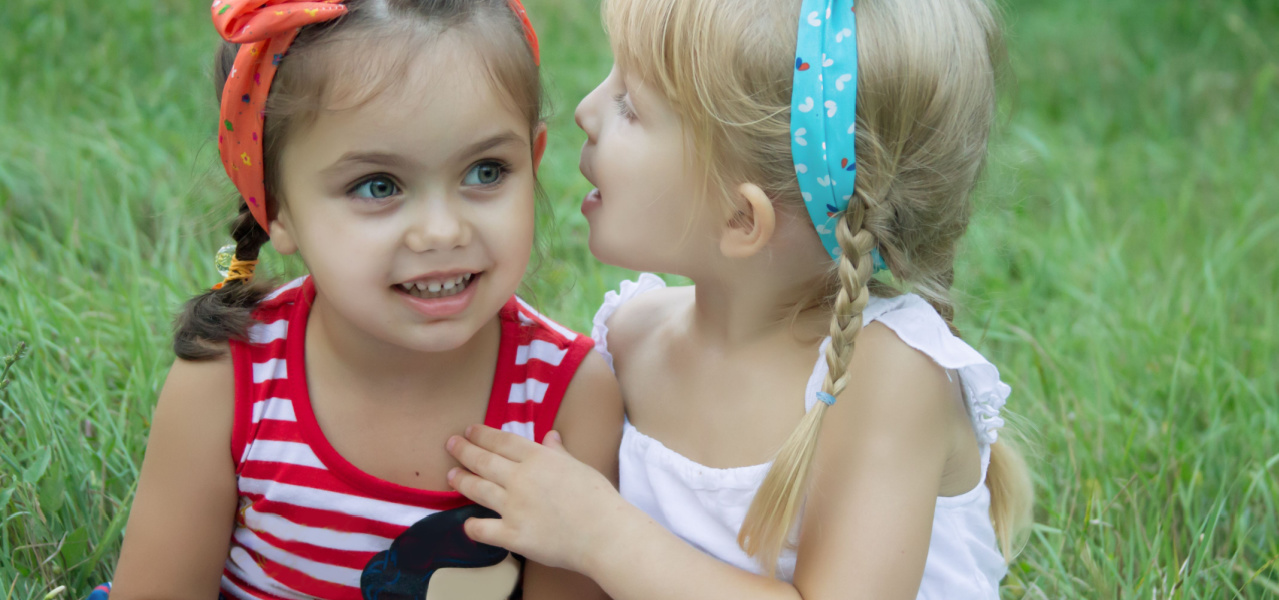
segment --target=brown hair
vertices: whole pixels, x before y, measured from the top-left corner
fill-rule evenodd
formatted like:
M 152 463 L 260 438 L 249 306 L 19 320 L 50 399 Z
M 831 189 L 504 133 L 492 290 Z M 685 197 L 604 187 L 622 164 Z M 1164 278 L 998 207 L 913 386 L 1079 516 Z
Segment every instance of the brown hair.
M 320 110 L 359 107 L 402 80 L 409 63 L 433 38 L 446 31 L 463 29 L 485 60 L 492 87 L 505 92 L 512 108 L 528 120 L 531 135 L 542 121 L 545 102 L 538 69 L 521 22 L 505 0 L 349 0 L 347 15 L 333 21 L 303 27 L 279 66 L 266 104 L 263 140 L 265 183 L 268 212 L 273 217 L 283 199 L 279 178 L 279 160 L 290 133 L 313 120 Z M 208 360 L 222 355 L 225 341 L 245 338 L 253 307 L 275 286 L 272 282 L 256 279 L 229 282 L 220 289 L 205 292 L 189 300 L 175 321 L 175 355 L 186 360 Z M 255 260 L 269 237 L 250 214 L 244 200 L 239 197 L 239 213 L 229 228 L 240 260 Z M 219 99 L 239 46 L 224 41 L 216 52 L 214 77 Z M 376 52 L 354 51 L 353 47 L 376 48 Z
M 853 199 L 835 227 L 842 254 L 828 280 L 816 283 L 832 312 L 824 391 L 837 397 L 849 383 L 847 371 L 869 296 L 893 296 L 902 293 L 887 282 L 872 278 L 871 250 L 878 247 L 895 280 L 926 299 L 950 325 L 954 312 L 950 296 L 957 242 L 969 223 L 971 193 L 984 162 L 996 106 L 995 80 L 1003 49 L 996 13 L 986 0 L 858 0 L 857 5 L 859 59 L 856 156 L 859 174 Z M 790 149 L 790 107 L 799 0 L 607 0 L 603 12 L 618 64 L 654 86 L 670 100 L 693 135 L 694 146 L 712 188 L 725 189 L 734 182 L 748 181 L 760 185 L 779 206 L 804 211 Z M 771 574 L 804 499 L 826 404 L 820 403 L 806 414 L 779 451 L 746 516 L 737 542 Z M 1031 496 L 1027 471 L 1020 458 L 1002 442 L 994 444 L 987 482 L 992 494 L 991 515 L 1006 557 L 1015 555 L 1019 538 L 1029 530 Z

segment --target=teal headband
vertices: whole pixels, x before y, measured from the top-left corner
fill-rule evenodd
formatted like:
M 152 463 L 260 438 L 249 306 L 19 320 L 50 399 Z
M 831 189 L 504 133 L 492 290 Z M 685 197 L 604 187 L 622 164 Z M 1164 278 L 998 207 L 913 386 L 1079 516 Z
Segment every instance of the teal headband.
M 791 147 L 797 177 L 808 213 L 824 246 L 833 259 L 841 255 L 834 231 L 836 218 L 847 209 L 855 188 L 857 166 L 855 148 L 858 63 L 855 8 L 853 0 L 803 0 L 798 27 L 791 110 Z M 876 248 L 872 253 L 876 271 L 887 269 Z

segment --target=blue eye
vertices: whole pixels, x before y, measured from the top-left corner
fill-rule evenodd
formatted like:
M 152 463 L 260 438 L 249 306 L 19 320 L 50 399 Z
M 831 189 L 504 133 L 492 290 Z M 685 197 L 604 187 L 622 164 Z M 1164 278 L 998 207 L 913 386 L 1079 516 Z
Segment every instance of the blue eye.
M 379 200 L 387 198 L 400 192 L 398 186 L 390 178 L 383 176 L 375 176 L 364 181 L 353 188 L 349 193 L 355 196 L 365 198 Z
M 483 161 L 473 166 L 466 174 L 463 181 L 463 185 L 478 186 L 489 186 L 497 184 L 501 181 L 508 171 L 507 167 L 502 163 L 494 161 Z

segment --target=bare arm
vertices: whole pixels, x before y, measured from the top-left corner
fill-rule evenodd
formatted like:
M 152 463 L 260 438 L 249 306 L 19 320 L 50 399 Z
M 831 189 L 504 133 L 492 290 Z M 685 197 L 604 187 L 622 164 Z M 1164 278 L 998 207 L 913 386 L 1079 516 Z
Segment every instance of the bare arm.
M 617 483 L 617 460 L 622 428 L 622 401 L 616 380 L 604 361 L 598 354 L 591 352 L 580 366 L 564 397 L 555 424 L 555 429 L 563 434 L 567 451 L 573 456 L 602 474 L 616 487 Z M 603 591 L 588 577 L 572 571 L 550 567 L 531 561 L 526 565 L 524 576 L 524 597 L 529 600 L 580 598 L 605 598 Z
M 861 336 L 851 367 L 852 381 L 863 382 L 845 391 L 826 415 L 803 523 L 794 585 L 736 569 L 687 545 L 603 485 L 565 453 L 489 429 L 472 429 L 469 442 L 455 444 L 454 453 L 464 465 L 479 475 L 461 474 L 454 485 L 481 504 L 501 504 L 503 519 L 468 523 L 468 532 L 474 538 L 589 574 L 616 600 L 708 598 L 758 599 L 913 598 L 918 588 L 927 551 L 936 496 L 950 446 L 949 425 L 957 391 L 942 369 L 904 344 L 882 325 L 871 325 Z
M 235 518 L 237 494 L 230 444 L 234 405 L 234 382 L 230 357 L 226 355 L 221 360 L 202 362 L 175 361 L 157 403 L 141 473 L 111 591 L 112 600 L 191 598 L 201 600 L 217 597 Z

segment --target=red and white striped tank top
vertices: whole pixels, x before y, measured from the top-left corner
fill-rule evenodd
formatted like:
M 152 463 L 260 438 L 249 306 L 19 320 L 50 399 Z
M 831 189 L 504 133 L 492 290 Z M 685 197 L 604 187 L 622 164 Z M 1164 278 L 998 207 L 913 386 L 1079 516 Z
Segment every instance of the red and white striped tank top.
M 461 522 L 483 510 L 457 493 L 414 489 L 378 479 L 358 469 L 338 454 L 320 431 L 309 400 L 304 357 L 306 322 L 316 293 L 310 277 L 302 277 L 280 288 L 260 303 L 246 342 L 231 342 L 236 402 L 231 449 L 236 468 L 240 501 L 230 552 L 222 577 L 222 594 L 231 599 L 348 599 L 410 596 L 422 599 L 434 569 L 490 564 L 507 558 L 504 550 L 472 543 L 460 530 Z M 578 366 L 594 345 L 591 340 L 547 319 L 515 296 L 500 310 L 501 336 L 493 385 L 484 423 L 539 442 L 552 428 L 560 402 Z

